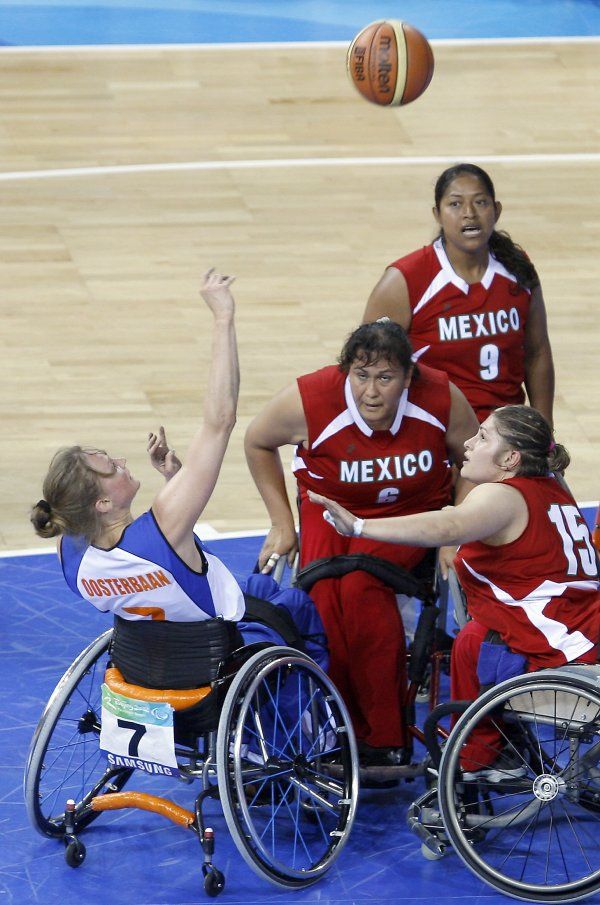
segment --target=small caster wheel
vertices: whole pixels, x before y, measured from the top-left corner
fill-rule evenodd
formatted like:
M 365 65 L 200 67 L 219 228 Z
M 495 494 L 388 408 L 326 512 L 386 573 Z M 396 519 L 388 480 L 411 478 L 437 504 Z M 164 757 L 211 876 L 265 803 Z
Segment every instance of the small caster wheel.
M 65 850 L 65 860 L 68 865 L 73 868 L 79 867 L 84 861 L 86 856 L 86 849 L 84 844 L 77 840 L 69 842 Z
M 435 861 L 439 860 L 444 857 L 444 852 L 436 852 L 432 850 L 426 845 L 423 843 L 421 846 L 421 854 L 426 860 Z
M 206 893 L 211 897 L 216 897 L 224 890 L 225 880 L 223 873 L 212 866 L 206 869 L 204 879 L 204 888 Z

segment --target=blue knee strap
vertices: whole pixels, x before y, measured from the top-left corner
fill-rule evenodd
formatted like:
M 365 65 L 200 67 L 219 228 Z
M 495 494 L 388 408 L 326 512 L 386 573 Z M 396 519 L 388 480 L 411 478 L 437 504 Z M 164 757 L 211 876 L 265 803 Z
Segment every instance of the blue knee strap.
M 477 667 L 477 673 L 480 685 L 484 688 L 493 686 L 505 680 L 522 674 L 526 671 L 527 659 L 524 655 L 512 652 L 504 643 L 492 643 L 485 641 L 481 644 Z

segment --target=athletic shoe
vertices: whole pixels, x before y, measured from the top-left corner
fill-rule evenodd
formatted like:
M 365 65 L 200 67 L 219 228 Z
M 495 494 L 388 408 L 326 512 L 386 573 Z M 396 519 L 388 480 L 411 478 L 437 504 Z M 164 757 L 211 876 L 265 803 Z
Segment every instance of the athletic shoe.
M 359 762 L 361 767 L 397 767 L 409 763 L 410 759 L 410 753 L 403 748 L 387 747 L 373 747 L 364 742 L 358 741 Z
M 511 748 L 505 748 L 491 765 L 477 770 L 463 772 L 462 779 L 465 781 L 471 781 L 484 780 L 491 783 L 499 783 L 505 780 L 517 779 L 525 776 L 527 772 L 527 766 L 523 760 L 515 750 Z

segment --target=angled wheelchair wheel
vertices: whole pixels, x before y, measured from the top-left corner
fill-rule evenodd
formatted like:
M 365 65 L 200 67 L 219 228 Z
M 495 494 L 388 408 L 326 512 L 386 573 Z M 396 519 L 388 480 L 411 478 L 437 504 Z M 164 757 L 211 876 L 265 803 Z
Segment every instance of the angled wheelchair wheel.
M 586 667 L 571 667 L 568 672 L 549 670 L 505 681 L 476 700 L 456 723 L 445 746 L 440 766 L 438 794 L 440 810 L 448 837 L 461 859 L 479 878 L 506 895 L 528 901 L 548 903 L 577 901 L 600 890 L 600 848 L 597 841 L 600 828 L 600 684 L 573 674 Z
M 346 707 L 330 679 L 308 656 L 290 648 L 274 647 L 261 651 L 249 660 L 231 682 L 223 707 L 217 736 L 217 766 L 219 787 L 225 817 L 236 847 L 253 870 L 276 885 L 287 888 L 304 887 L 318 880 L 333 864 L 347 840 L 354 819 L 358 792 L 358 765 L 355 740 Z
M 24 776 L 24 790 L 28 817 L 32 825 L 43 835 L 61 837 L 65 831 L 65 805 L 68 799 L 75 800 L 74 829 L 81 829 L 99 816 L 99 812 L 87 812 L 79 817 L 80 812 L 94 795 L 107 794 L 121 790 L 133 771 L 129 769 L 107 769 L 106 756 L 99 750 L 99 737 L 101 722 L 101 686 L 104 678 L 112 632 L 111 628 L 95 640 L 81 653 L 64 674 L 52 694 L 40 719 L 31 744 Z

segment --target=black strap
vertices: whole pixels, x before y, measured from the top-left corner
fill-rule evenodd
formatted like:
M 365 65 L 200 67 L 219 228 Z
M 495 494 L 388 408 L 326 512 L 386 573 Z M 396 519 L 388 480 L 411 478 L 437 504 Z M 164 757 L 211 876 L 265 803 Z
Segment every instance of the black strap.
M 273 629 L 283 638 L 286 644 L 303 652 L 306 650 L 304 641 L 289 611 L 284 607 L 248 594 L 244 594 L 246 610 L 242 621 L 257 622 Z
M 324 558 L 315 560 L 298 572 L 294 585 L 308 593 L 317 581 L 327 578 L 338 578 L 357 570 L 369 573 L 385 583 L 397 594 L 405 594 L 409 596 L 418 596 L 421 588 L 418 580 L 406 570 L 400 566 L 375 556 L 358 553 Z
M 411 650 L 408 672 L 410 681 L 421 684 L 425 676 L 434 642 L 436 624 L 439 613 L 439 609 L 431 604 L 422 608 L 417 625 Z
M 502 645 L 506 646 L 499 632 L 495 630 L 489 629 L 486 634 L 484 638 L 484 642 L 489 643 L 495 645 Z

